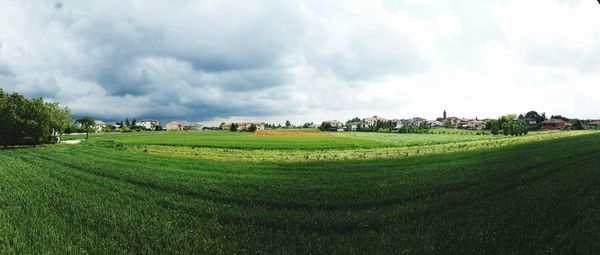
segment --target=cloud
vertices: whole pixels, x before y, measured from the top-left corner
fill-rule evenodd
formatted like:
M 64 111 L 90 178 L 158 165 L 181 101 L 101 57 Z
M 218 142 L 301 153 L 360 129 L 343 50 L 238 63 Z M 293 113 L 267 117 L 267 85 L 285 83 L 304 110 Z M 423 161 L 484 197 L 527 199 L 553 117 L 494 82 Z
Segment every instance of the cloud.
M 300 122 L 378 114 L 393 117 L 436 116 L 445 106 L 457 114 L 472 115 L 471 101 L 478 105 L 479 115 L 493 116 L 504 110 L 488 102 L 502 103 L 499 97 L 488 98 L 491 90 L 505 97 L 514 97 L 514 90 L 532 93 L 543 88 L 560 88 L 569 84 L 574 89 L 563 102 L 574 106 L 576 97 L 591 106 L 598 100 L 582 96 L 594 89 L 586 85 L 598 81 L 600 24 L 595 7 L 586 2 L 566 3 L 559 1 L 509 1 L 469 4 L 453 1 L 319 1 L 315 0 L 278 2 L 262 0 L 241 3 L 233 0 L 159 1 L 62 1 L 59 9 L 54 1 L 8 1 L 0 10 L 0 87 L 32 96 L 43 96 L 69 106 L 76 115 L 89 115 L 107 120 L 116 120 L 128 117 L 218 122 L 222 120 L 274 120 L 292 118 Z M 561 100 L 552 98 L 538 103 L 537 107 L 547 107 Z M 507 110 L 513 111 L 520 107 L 536 107 L 532 104 L 520 103 Z M 532 16 L 540 5 L 547 9 Z M 497 92 L 496 87 L 505 87 L 507 92 Z
M 531 1 L 510 1 L 506 3 L 491 4 L 490 10 L 502 29 L 511 48 L 528 64 L 536 66 L 549 67 L 562 69 L 571 68 L 583 73 L 589 73 L 593 72 L 597 74 L 600 69 L 600 59 L 596 56 L 600 56 L 600 18 L 597 3 L 592 1 L 550 1 L 535 0 Z M 535 12 L 535 16 L 531 13 L 535 10 L 544 10 Z
M 307 104 L 302 107 L 329 105 L 328 100 L 311 92 L 309 83 L 322 80 L 340 84 L 337 89 L 358 84 L 363 81 L 390 75 L 409 76 L 430 69 L 436 36 L 422 32 L 434 28 L 436 24 L 412 16 L 406 12 L 390 12 L 377 2 L 357 2 L 352 4 L 291 1 L 287 2 L 257 1 L 253 4 L 241 6 L 237 1 L 208 1 L 104 1 L 100 2 L 64 1 L 58 9 L 54 3 L 8 2 L 1 12 L 0 39 L 2 43 L 2 74 L 7 87 L 32 96 L 44 96 L 61 101 L 72 108 L 74 112 L 113 118 L 129 115 L 145 115 L 160 114 L 162 118 L 186 118 L 202 120 L 238 116 L 285 114 L 278 105 L 289 106 Z M 300 77 L 292 70 L 311 67 L 315 73 L 329 78 L 315 76 L 311 79 Z M 119 107 L 119 101 L 127 102 L 128 107 Z M 329 84 L 325 93 L 335 93 Z M 86 89 L 68 87 L 83 85 Z

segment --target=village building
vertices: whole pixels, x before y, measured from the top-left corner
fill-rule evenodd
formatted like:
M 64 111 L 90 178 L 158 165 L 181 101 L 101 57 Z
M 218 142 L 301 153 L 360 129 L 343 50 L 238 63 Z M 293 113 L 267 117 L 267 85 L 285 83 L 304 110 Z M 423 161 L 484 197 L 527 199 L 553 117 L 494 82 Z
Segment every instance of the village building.
M 186 131 L 202 131 L 203 127 L 204 126 L 198 123 L 186 123 L 185 125 L 184 123 L 183 130 Z
M 99 133 L 103 131 L 106 126 L 106 122 L 105 124 L 103 121 L 99 120 L 95 120 L 94 123 L 94 131 L 97 133 Z
M 376 116 L 371 117 L 363 118 L 362 122 L 366 127 L 370 127 L 375 126 L 375 124 L 379 121 L 386 121 L 386 119 L 382 117 L 379 117 L 375 115 Z
M 158 120 L 148 119 L 144 119 L 139 121 L 135 124 L 138 126 L 143 127 L 147 130 L 156 130 L 157 127 L 160 126 L 160 122 Z
M 525 118 L 524 120 L 527 124 L 531 125 L 535 125 L 537 124 L 537 120 L 533 118 Z
M 469 120 L 467 123 L 468 129 L 475 130 L 484 130 L 486 126 L 485 123 L 485 121 L 481 121 L 476 119 L 477 120 Z
M 436 120 L 432 120 L 434 121 L 429 121 L 429 124 L 431 128 L 439 128 L 443 127 L 443 122 Z
M 587 129 L 597 129 L 600 125 L 600 120 L 594 120 L 589 122 L 585 125 L 586 130 Z
M 256 130 L 264 130 L 265 128 L 265 124 L 262 122 L 239 122 L 227 123 L 223 122 L 220 126 L 222 130 L 231 130 L 232 123 L 233 124 L 237 126 L 237 131 L 245 131 L 248 129 L 253 125 L 257 126 L 256 127 Z
M 558 119 L 550 119 L 543 122 L 542 123 L 542 128 L 548 130 L 560 130 L 565 128 L 566 127 L 566 123 L 564 120 Z
M 172 121 L 168 123 L 167 123 L 165 127 L 167 131 L 183 131 L 184 129 L 184 123 L 181 121 Z
M 362 127 L 362 122 L 350 122 L 352 123 L 347 123 L 346 125 L 346 129 L 349 131 L 357 131 L 361 129 Z

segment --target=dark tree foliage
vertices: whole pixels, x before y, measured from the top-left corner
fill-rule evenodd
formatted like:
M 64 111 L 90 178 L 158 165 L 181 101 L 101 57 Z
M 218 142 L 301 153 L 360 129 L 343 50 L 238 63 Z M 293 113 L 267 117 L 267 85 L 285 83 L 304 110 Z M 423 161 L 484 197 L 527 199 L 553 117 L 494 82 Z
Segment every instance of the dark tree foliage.
M 538 112 L 534 111 L 528 111 L 523 117 L 518 119 L 534 119 L 536 122 L 536 124 L 529 125 L 529 129 L 532 130 L 537 130 L 541 129 L 542 125 L 542 122 L 546 120 L 547 119 L 545 113 L 539 114 Z
M 34 145 L 58 142 L 62 134 L 69 125 L 69 112 L 68 108 L 60 108 L 58 104 L 46 102 L 41 98 L 27 99 L 23 95 L 16 93 L 9 94 L 0 89 L 0 145 L 4 146 L 19 145 Z
M 345 122 L 348 124 L 353 123 L 357 123 L 363 121 L 358 117 L 354 117 L 354 118 L 347 121 Z
M 323 121 L 319 127 L 319 130 L 324 131 L 330 131 L 332 127 L 331 123 L 327 121 Z
M 286 127 L 290 127 L 291 126 L 291 122 L 288 120 L 286 120 L 285 125 Z
M 235 123 L 231 123 L 230 130 L 230 131 L 235 132 L 238 130 L 238 125 Z
M 509 135 L 513 136 L 517 136 L 526 135 L 529 130 L 529 125 L 523 119 L 515 118 L 514 115 L 506 115 L 508 116 L 503 116 L 496 120 L 491 119 L 486 122 L 486 129 L 490 130 L 491 134 L 495 135 L 502 134 L 507 136 Z
M 309 128 L 314 125 L 313 122 L 306 122 L 308 123 L 304 123 L 302 127 L 305 128 Z
M 585 124 L 583 120 L 577 119 L 573 119 L 572 122 L 573 124 L 572 129 L 575 130 L 584 130 L 585 128 Z
M 403 126 L 399 128 L 398 132 L 401 133 L 413 133 L 417 134 L 422 133 L 428 133 L 430 129 L 430 125 L 426 122 L 422 122 L 417 125 L 418 124 L 411 124 L 403 125 Z
M 251 124 L 250 127 L 248 127 L 247 131 L 251 132 L 255 132 L 257 130 L 257 126 L 255 124 Z

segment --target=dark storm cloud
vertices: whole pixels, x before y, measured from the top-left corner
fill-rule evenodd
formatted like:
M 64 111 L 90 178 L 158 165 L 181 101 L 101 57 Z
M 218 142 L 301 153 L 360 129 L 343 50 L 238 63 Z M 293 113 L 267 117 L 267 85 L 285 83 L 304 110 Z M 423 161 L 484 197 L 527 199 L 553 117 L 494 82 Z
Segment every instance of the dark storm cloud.
M 298 86 L 295 71 L 311 68 L 325 73 L 329 72 L 341 82 L 372 79 L 384 75 L 407 75 L 425 70 L 428 66 L 427 60 L 410 36 L 395 30 L 390 24 L 373 22 L 357 26 L 347 26 L 339 32 L 336 27 L 329 27 L 329 17 L 312 16 L 311 4 L 291 1 L 283 2 L 261 1 L 249 4 L 226 0 L 222 1 L 157 1 L 153 2 L 107 1 L 76 1 L 48 2 L 47 5 L 19 3 L 14 4 L 15 33 L 0 33 L 0 40 L 10 40 L 12 53 L 5 67 L 0 60 L 0 76 L 14 76 L 11 80 L 19 84 L 15 89 L 27 94 L 65 100 L 77 114 L 88 114 L 110 119 L 117 119 L 131 114 L 162 119 L 173 118 L 203 120 L 236 116 L 264 116 L 296 112 L 295 107 L 277 107 L 283 104 L 293 104 L 286 90 Z M 344 24 L 349 17 L 342 15 L 333 23 Z M 321 97 L 310 91 L 304 91 L 310 97 Z M 12 73 L 11 65 L 20 70 Z M 89 97 L 86 102 L 80 97 Z

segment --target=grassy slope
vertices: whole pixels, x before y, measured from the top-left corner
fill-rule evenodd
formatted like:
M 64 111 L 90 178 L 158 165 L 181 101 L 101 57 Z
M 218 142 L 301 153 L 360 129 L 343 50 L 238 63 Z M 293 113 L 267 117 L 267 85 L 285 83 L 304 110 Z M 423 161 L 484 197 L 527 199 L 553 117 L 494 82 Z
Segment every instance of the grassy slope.
M 100 145 L 64 146 L 0 151 L 0 250 L 4 253 L 52 252 L 133 253 L 269 252 L 302 253 L 316 249 L 324 253 L 337 252 L 384 253 L 442 251 L 453 253 L 592 253 L 600 250 L 599 186 L 600 178 L 600 135 L 595 134 L 484 150 L 409 158 L 366 161 L 319 162 L 298 164 L 284 163 L 227 163 L 147 155 Z

